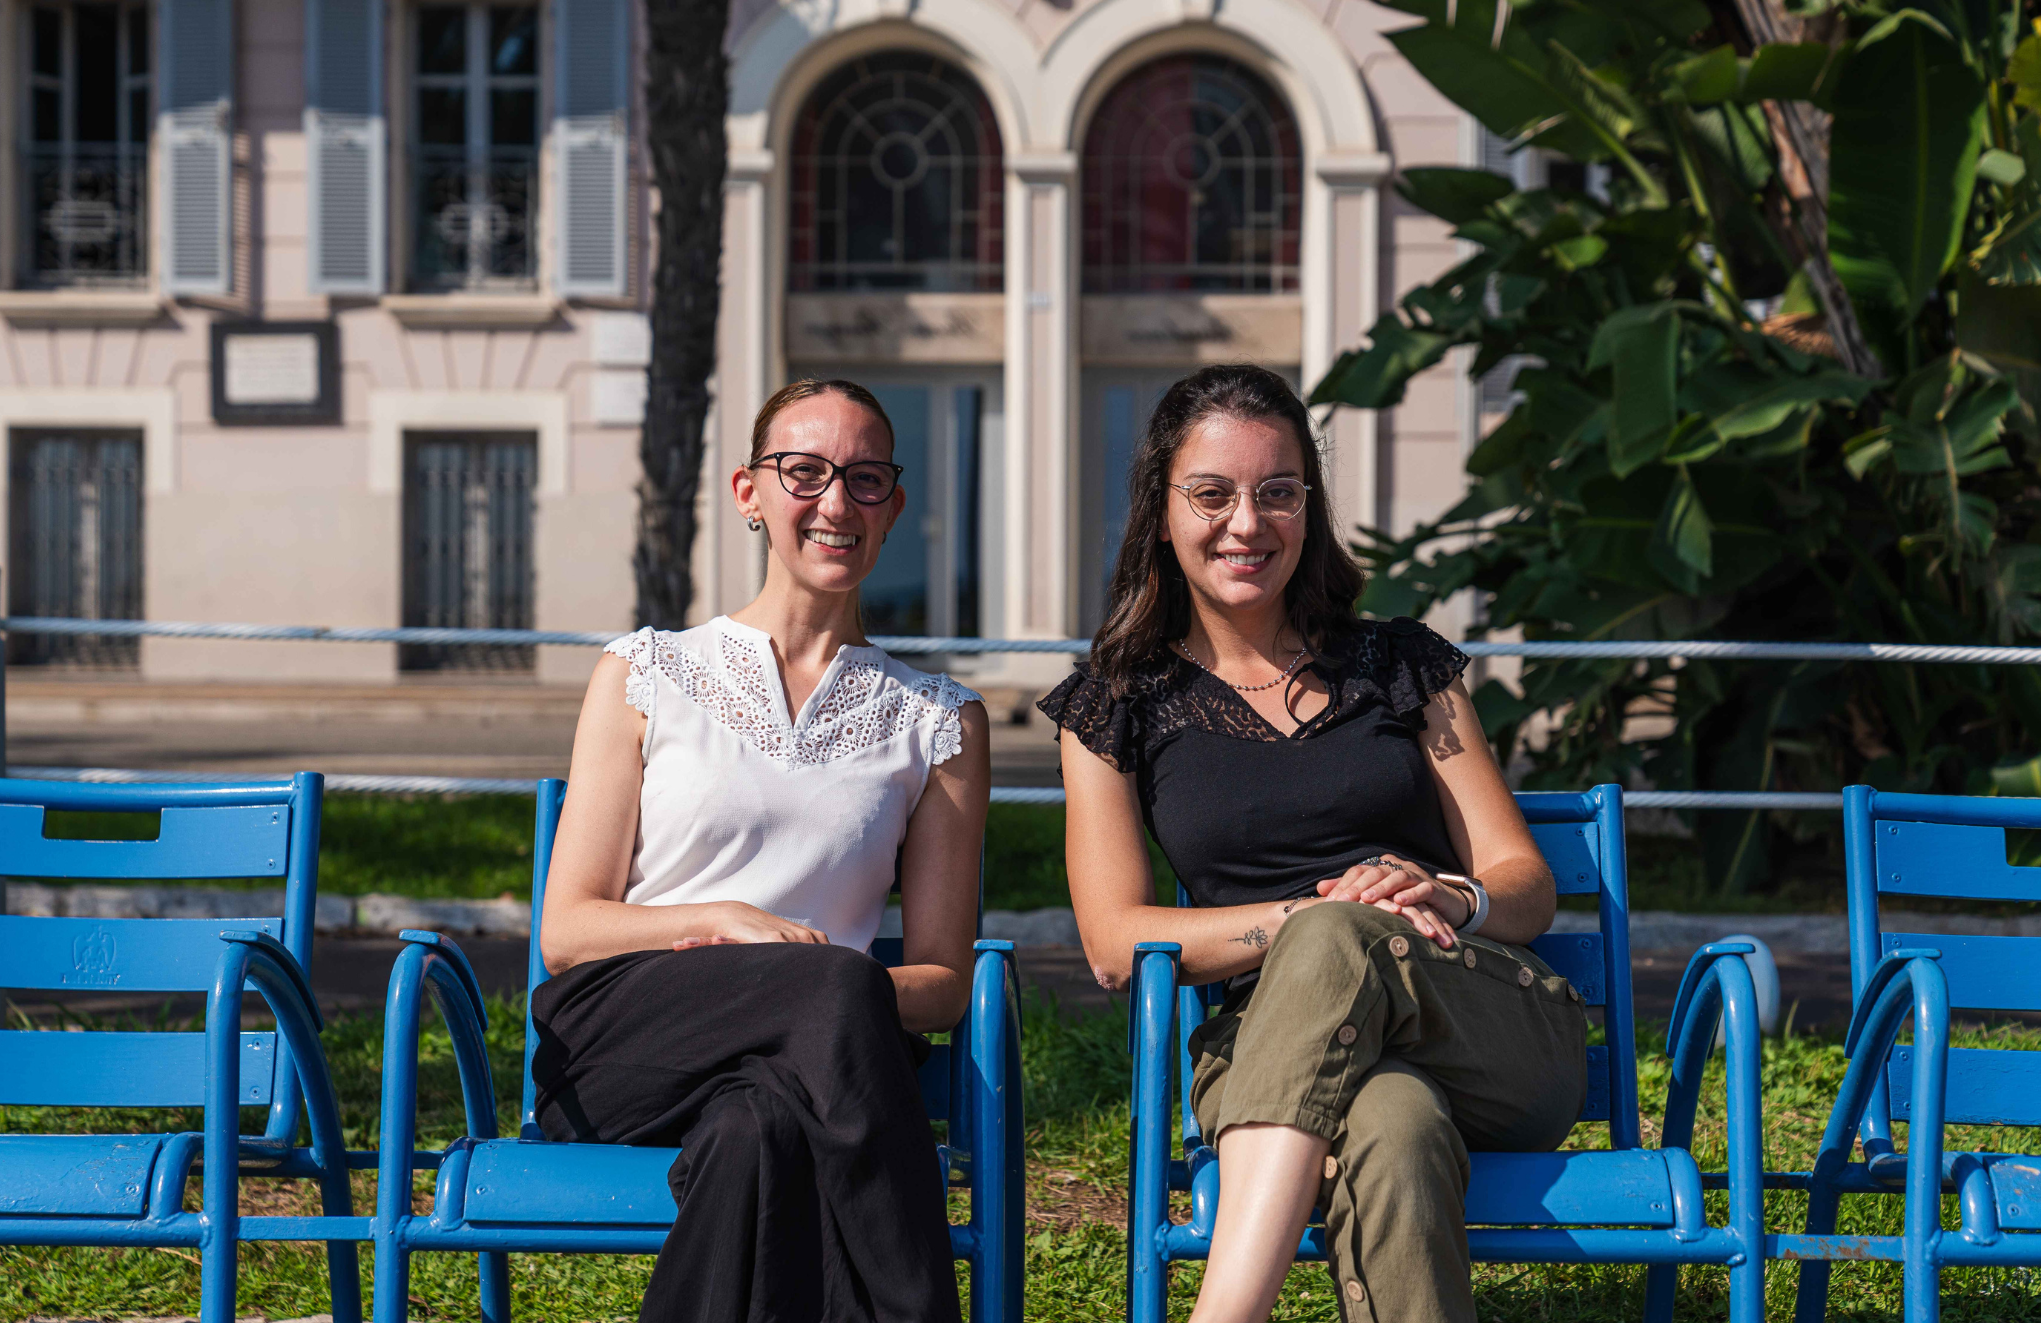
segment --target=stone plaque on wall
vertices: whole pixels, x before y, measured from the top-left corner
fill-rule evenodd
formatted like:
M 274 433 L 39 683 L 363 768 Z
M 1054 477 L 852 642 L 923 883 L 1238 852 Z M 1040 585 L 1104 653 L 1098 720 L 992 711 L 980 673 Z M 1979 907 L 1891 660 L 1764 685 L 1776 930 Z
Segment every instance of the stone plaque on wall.
M 786 299 L 786 356 L 792 362 L 919 363 L 983 364 L 1002 362 L 1005 352 L 1004 295 L 979 293 L 860 293 L 856 294 L 794 294 Z
M 1293 366 L 1301 363 L 1302 301 L 1297 295 L 1087 295 L 1081 302 L 1082 357 L 1089 364 L 1137 366 L 1184 366 L 1218 362 L 1247 361 L 1273 366 Z
M 329 424 L 340 420 L 338 332 L 334 322 L 239 322 L 215 320 L 209 329 L 212 417 L 220 424 L 292 425 Z

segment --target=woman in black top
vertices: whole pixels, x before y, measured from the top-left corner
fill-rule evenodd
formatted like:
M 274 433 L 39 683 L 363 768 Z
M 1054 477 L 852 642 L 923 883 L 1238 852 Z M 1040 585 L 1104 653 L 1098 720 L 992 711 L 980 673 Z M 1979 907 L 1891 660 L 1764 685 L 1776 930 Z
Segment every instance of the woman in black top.
M 1474 1318 L 1463 1216 L 1468 1148 L 1554 1148 L 1568 1132 L 1585 1093 L 1584 1016 L 1574 991 L 1522 946 L 1547 928 L 1556 907 L 1552 878 L 1500 774 L 1460 678 L 1467 658 L 1419 622 L 1354 619 L 1362 576 L 1335 536 L 1307 412 L 1281 378 L 1256 367 L 1220 366 L 1179 381 L 1159 402 L 1130 472 L 1130 518 L 1112 581 L 1110 613 L 1088 660 L 1040 705 L 1061 727 L 1070 886 L 1088 957 L 1102 985 L 1125 987 L 1136 941 L 1179 942 L 1187 982 L 1229 981 L 1226 1006 L 1194 1034 L 1193 1107 L 1220 1151 L 1221 1191 L 1211 1255 L 1192 1323 L 1230 1323 L 1267 1317 L 1313 1204 L 1326 1208 L 1331 1265 L 1346 1318 L 1463 1323 Z M 1196 906 L 1156 906 L 1143 829 L 1152 831 Z

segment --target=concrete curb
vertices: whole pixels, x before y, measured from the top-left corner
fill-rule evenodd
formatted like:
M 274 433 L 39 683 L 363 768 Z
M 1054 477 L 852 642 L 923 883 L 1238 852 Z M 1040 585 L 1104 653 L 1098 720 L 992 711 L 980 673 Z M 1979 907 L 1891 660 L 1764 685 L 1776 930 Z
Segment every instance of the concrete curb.
M 282 908 L 282 889 L 237 891 L 177 886 L 8 883 L 4 890 L 7 914 L 44 917 L 233 919 L 276 915 Z M 323 934 L 349 931 L 392 934 L 407 928 L 470 936 L 529 937 L 528 904 L 520 899 L 438 900 L 372 893 L 360 896 L 323 895 L 316 901 L 315 930 Z M 1632 948 L 1690 950 L 1730 934 L 1749 934 L 1780 952 L 1841 956 L 1849 951 L 1847 920 L 1840 914 L 1704 914 L 1643 910 L 1632 915 L 1630 937 Z M 1024 911 L 990 910 L 984 914 L 983 936 L 1024 946 L 1081 945 L 1074 914 L 1067 906 Z M 2041 916 L 1996 920 L 1889 910 L 1883 924 L 1888 931 L 2018 936 L 2041 936 Z M 1593 914 L 1567 910 L 1555 916 L 1554 933 L 1594 932 L 1597 926 Z M 881 922 L 880 936 L 900 936 L 899 909 L 891 907 Z

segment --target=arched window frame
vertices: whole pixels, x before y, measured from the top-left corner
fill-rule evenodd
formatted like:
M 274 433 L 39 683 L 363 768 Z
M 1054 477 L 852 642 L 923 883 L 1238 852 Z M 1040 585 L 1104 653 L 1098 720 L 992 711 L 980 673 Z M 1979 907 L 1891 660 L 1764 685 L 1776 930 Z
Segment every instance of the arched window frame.
M 805 99 L 794 123 L 790 153 L 788 287 L 793 292 L 872 290 L 931 291 L 999 291 L 1004 283 L 1003 223 L 1004 175 L 1002 142 L 991 105 L 974 79 L 946 60 L 918 51 L 890 50 L 851 60 L 824 79 Z M 871 205 L 874 197 L 888 195 L 884 209 Z
M 1283 293 L 1298 289 L 1301 248 L 1302 144 L 1296 120 L 1287 103 L 1268 81 L 1238 61 L 1213 53 L 1164 55 L 1129 72 L 1101 101 L 1086 132 L 1082 162 L 1083 289 L 1088 293 L 1226 292 Z

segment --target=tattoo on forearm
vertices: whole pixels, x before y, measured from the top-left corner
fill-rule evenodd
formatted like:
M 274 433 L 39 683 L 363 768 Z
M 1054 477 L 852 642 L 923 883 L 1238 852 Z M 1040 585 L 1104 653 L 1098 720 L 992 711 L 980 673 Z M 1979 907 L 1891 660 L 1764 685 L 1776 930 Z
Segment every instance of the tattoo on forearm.
M 1290 914 L 1306 897 L 1299 897 L 1286 904 L 1282 909 L 1282 913 L 1286 915 Z
M 1268 939 L 1265 929 L 1256 926 L 1240 936 L 1229 940 L 1235 943 L 1257 948 L 1263 948 L 1267 946 Z

